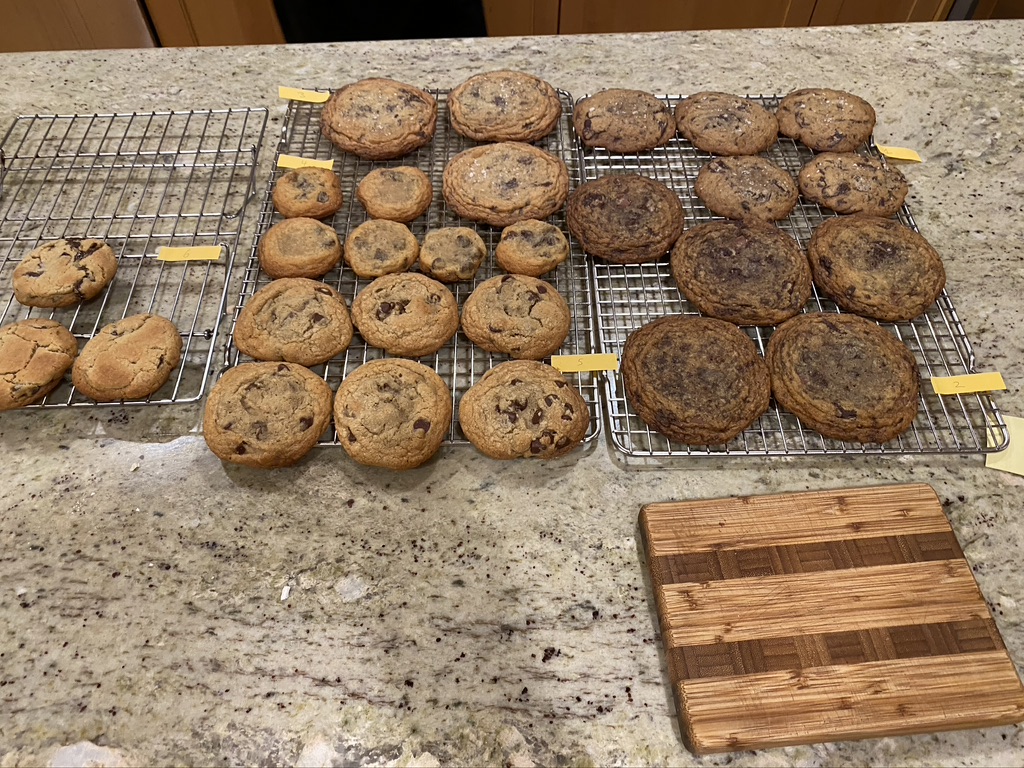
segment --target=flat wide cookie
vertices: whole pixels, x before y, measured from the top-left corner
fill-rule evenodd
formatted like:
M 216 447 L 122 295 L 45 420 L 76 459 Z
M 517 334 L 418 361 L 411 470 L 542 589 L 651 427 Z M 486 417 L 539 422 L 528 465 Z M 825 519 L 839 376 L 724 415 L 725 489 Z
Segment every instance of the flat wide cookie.
M 420 169 L 409 166 L 402 166 L 391 168 L 378 168 L 371 171 L 358 183 L 356 190 L 356 197 L 363 206 L 369 216 L 375 219 L 386 219 L 405 223 L 415 219 L 427 211 L 433 198 L 433 189 L 429 177 Z
M 561 104 L 556 90 L 544 80 L 525 73 L 508 70 L 500 70 L 475 75 L 453 89 L 448 98 L 449 119 L 453 128 L 458 134 L 477 141 L 510 141 L 533 142 L 542 138 L 553 130 L 561 113 Z
M 551 459 L 566 454 L 582 441 L 589 425 L 590 415 L 585 401 L 557 370 L 543 363 L 523 360 L 502 363 L 489 370 L 464 394 L 459 403 L 459 422 L 465 437 L 481 452 L 494 459 L 534 458 Z
M 416 263 L 421 248 L 416 238 L 405 224 L 385 219 L 371 219 L 361 224 L 351 231 L 346 239 L 344 247 L 344 260 L 360 278 L 373 278 L 388 274 L 406 271 Z
M 153 314 L 137 314 L 120 320 L 103 327 L 88 341 L 75 361 L 72 370 L 72 382 L 79 392 L 99 402 L 111 402 L 144 398 L 159 390 L 166 382 L 181 360 L 182 344 L 180 333 L 171 321 Z
M 671 270 L 679 289 L 701 313 L 739 325 L 767 326 L 777 324 L 799 313 L 812 294 L 811 270 L 804 252 L 793 238 L 771 224 L 751 220 L 746 222 L 730 221 L 713 221 L 700 224 L 688 230 L 680 237 L 672 251 Z
M 768 409 L 770 390 L 768 371 L 752 340 L 734 325 L 718 319 L 679 315 L 662 317 L 631 333 L 624 346 L 621 361 L 622 376 L 629 402 L 645 424 L 673 440 L 690 445 L 721 445 L 737 436 Z
M 374 280 L 357 295 L 352 305 L 352 318 L 359 332 L 369 345 L 383 349 L 389 354 L 404 357 L 419 357 L 435 353 L 453 337 L 459 327 L 459 312 L 456 300 L 450 290 L 439 282 L 416 272 L 406 272 L 382 276 Z
M 373 78 L 349 84 L 335 91 L 324 105 L 321 120 L 321 129 L 324 136 L 340 149 L 370 160 L 385 160 L 399 157 L 427 144 L 432 140 L 436 129 L 437 105 L 433 96 L 418 88 L 389 79 Z
M 924 313 L 935 301 L 945 285 L 944 267 L 938 253 L 920 234 L 892 219 L 863 215 L 829 218 L 814 231 L 808 250 L 815 283 L 843 309 L 873 319 L 892 322 L 908 321 Z
M 0 412 L 24 407 L 40 400 L 60 384 L 65 374 L 71 367 L 78 352 L 77 342 L 72 334 L 63 326 L 54 320 L 33 318 L 8 324 L 0 328 Z
M 451 392 L 442 379 L 431 369 L 419 363 L 399 358 L 370 360 L 357 368 L 342 381 L 334 400 L 334 417 L 340 443 L 350 457 L 361 464 L 397 470 L 406 470 L 420 466 L 435 454 L 448 433 L 453 413 Z
M 603 148 L 618 153 L 629 153 L 640 152 L 664 145 L 676 134 L 676 124 L 673 115 L 666 104 L 649 93 L 637 90 L 621 89 L 608 89 L 582 99 L 574 106 L 573 122 L 576 133 L 585 146 Z
M 700 150 L 718 155 L 753 155 L 765 151 L 777 141 L 778 125 L 775 115 L 756 102 L 732 94 L 710 91 L 702 91 L 685 98 L 676 105 L 674 112 L 678 132 Z
M 780 132 L 784 135 L 796 139 L 817 152 L 851 152 L 867 142 L 874 128 L 876 116 L 874 110 L 869 103 L 854 94 L 834 89 L 814 88 L 794 91 L 781 100 L 776 114 Z
M 320 278 L 337 265 L 342 255 L 342 245 L 334 229 L 315 219 L 300 217 L 285 220 L 274 225 L 260 238 L 257 250 L 261 267 L 272 278 L 298 277 L 311 278 Z
M 661 258 L 682 233 L 684 221 L 683 208 L 676 193 L 655 180 L 640 175 L 608 175 L 581 185 L 572 193 L 567 206 L 567 221 L 569 229 L 590 256 L 621 264 L 650 262 Z
M 897 169 L 875 158 L 852 153 L 822 153 L 811 159 L 801 170 L 798 176 L 798 183 L 801 194 L 810 201 L 842 214 L 861 213 L 886 217 L 893 216 L 902 206 L 908 192 L 908 185 L 902 173 Z
M 278 179 L 273 188 L 272 199 L 275 209 L 286 218 L 304 217 L 316 219 L 322 219 L 332 215 L 340 209 L 343 201 L 343 195 L 339 177 L 330 169 L 308 166 L 290 170 Z
M 494 277 L 480 284 L 464 303 L 462 315 L 462 330 L 473 343 L 490 352 L 507 354 L 518 359 L 540 360 L 556 352 L 567 338 L 571 321 L 571 314 L 567 303 L 552 285 L 540 279 L 524 275 L 505 274 Z
M 766 352 L 774 396 L 780 405 L 797 416 L 803 424 L 829 438 L 861 443 L 886 443 L 907 430 L 913 422 L 918 408 L 919 376 L 917 364 L 911 351 L 888 331 L 858 316 L 815 313 L 798 316 L 779 326 L 771 336 Z
M 112 280 L 117 269 L 117 259 L 111 247 L 101 240 L 91 239 L 66 238 L 45 243 L 28 253 L 15 269 L 13 276 L 14 296 L 22 305 L 51 308 L 67 307 L 96 298 Z
M 211 389 L 204 411 L 203 436 L 211 451 L 224 461 L 257 468 L 273 468 L 289 466 L 300 460 L 317 443 L 329 424 L 332 410 L 332 392 L 326 382 L 303 366 L 284 362 L 259 362 L 239 365 L 228 370 Z
M 495 260 L 505 272 L 539 277 L 555 269 L 568 258 L 570 249 L 567 238 L 558 227 L 550 223 L 533 219 L 528 219 L 508 226 L 502 232 L 500 240 L 495 249 Z
M 450 160 L 443 174 L 443 196 L 449 207 L 461 217 L 499 227 L 530 218 L 543 219 L 560 210 L 564 204 L 568 193 L 568 172 L 563 161 L 529 144 L 505 142 L 478 146 L 461 152 Z
M 796 183 L 789 173 L 763 157 L 757 156 L 718 157 L 705 164 L 698 173 L 694 188 L 696 194 L 713 213 L 732 219 L 757 219 L 765 221 L 781 220 L 790 214 L 799 200 L 799 192 Z
M 439 281 L 449 283 L 472 280 L 475 276 L 487 255 L 487 246 L 476 231 L 465 227 L 447 227 L 431 231 L 426 235 L 420 252 L 419 265 L 422 272 Z
M 271 282 L 248 300 L 239 315 L 234 332 L 234 344 L 239 351 L 258 360 L 292 362 L 306 367 L 324 363 L 347 349 L 353 337 L 353 327 L 348 309 L 343 298 L 336 290 L 322 282 L 301 278 L 283 278 Z

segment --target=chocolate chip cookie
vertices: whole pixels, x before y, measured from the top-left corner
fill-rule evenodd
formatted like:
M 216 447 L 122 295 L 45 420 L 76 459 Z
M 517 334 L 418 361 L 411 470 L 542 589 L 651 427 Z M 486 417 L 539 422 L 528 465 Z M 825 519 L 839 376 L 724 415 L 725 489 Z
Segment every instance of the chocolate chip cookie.
M 692 445 L 721 445 L 736 437 L 767 410 L 770 394 L 768 370 L 751 339 L 734 325 L 718 319 L 679 315 L 659 318 L 630 334 L 623 348 L 621 370 L 628 401 L 637 414 L 648 426 L 673 440 Z
M 101 240 L 93 239 L 65 238 L 56 241 L 44 243 L 27 254 L 15 269 L 13 276 L 14 296 L 22 305 L 51 308 L 67 307 L 96 298 L 113 279 L 117 268 L 117 259 L 111 247 Z
M 676 124 L 672 113 L 666 104 L 647 92 L 625 89 L 608 89 L 581 99 L 576 103 L 573 114 L 573 122 L 576 133 L 585 146 L 604 148 L 616 153 L 634 153 L 652 149 L 666 144 L 676 134 Z
M 343 201 L 343 194 L 339 177 L 331 169 L 307 166 L 290 170 L 278 179 L 273 188 L 272 199 L 275 209 L 285 218 L 305 217 L 315 219 L 321 219 L 331 216 L 339 210 Z
M 410 222 L 423 214 L 429 209 L 433 196 L 433 189 L 429 177 L 420 169 L 409 166 L 402 166 L 391 168 L 378 168 L 371 171 L 358 183 L 355 195 L 370 217 L 377 219 L 387 219 L 400 222 Z
M 629 174 L 605 176 L 582 184 L 572 193 L 567 206 L 567 222 L 570 230 L 590 256 L 621 264 L 651 262 L 662 257 L 682 232 L 684 223 L 683 209 L 677 194 L 658 181 L 642 176 Z
M 551 459 L 566 454 L 582 441 L 589 425 L 590 415 L 585 401 L 557 370 L 540 362 L 521 360 L 502 363 L 487 371 L 481 379 L 464 394 L 459 403 L 459 421 L 464 435 L 481 452 L 494 459 L 534 458 Z
M 694 188 L 696 194 L 713 213 L 733 219 L 752 218 L 767 221 L 781 220 L 791 213 L 800 198 L 796 183 L 788 173 L 770 161 L 759 156 L 716 157 L 703 166 L 698 173 Z
M 546 218 L 563 207 L 568 193 L 568 172 L 563 161 L 529 144 L 509 142 L 478 146 L 461 152 L 450 160 L 443 174 L 443 196 L 449 207 L 461 217 L 499 227 L 530 218 Z
M 300 217 L 285 220 L 271 227 L 260 239 L 257 250 L 261 267 L 271 278 L 297 277 L 320 278 L 337 265 L 342 255 L 342 245 L 334 229 L 315 219 Z
M 870 104 L 858 96 L 844 91 L 821 88 L 795 90 L 782 99 L 776 113 L 780 133 L 800 141 L 815 151 L 842 152 L 851 152 L 867 142 L 874 128 L 876 116 Z
M 344 247 L 344 260 L 360 278 L 374 278 L 386 274 L 405 271 L 415 264 L 421 249 L 416 238 L 405 224 L 385 219 L 371 219 L 361 224 L 351 231 L 346 239 Z
M 739 325 L 765 326 L 777 324 L 799 313 L 812 294 L 811 270 L 804 252 L 793 238 L 771 224 L 754 220 L 744 221 L 713 221 L 700 224 L 686 231 L 675 244 L 671 257 L 671 271 L 680 291 L 703 314 Z
M 0 412 L 24 407 L 40 400 L 59 385 L 78 353 L 77 343 L 74 337 L 64 326 L 54 320 L 33 318 L 8 324 L 0 328 Z
M 907 430 L 913 422 L 918 408 L 919 376 L 917 364 L 911 351 L 888 331 L 858 316 L 815 313 L 793 318 L 777 328 L 769 340 L 766 355 L 774 396 L 780 405 L 797 416 L 803 424 L 830 438 L 861 443 L 886 443 Z
M 228 370 L 211 389 L 204 411 L 203 436 L 211 451 L 224 461 L 264 469 L 289 466 L 297 462 L 313 448 L 329 425 L 332 408 L 332 391 L 325 381 L 303 366 L 285 362 L 245 363 Z
M 555 269 L 568 258 L 570 248 L 566 237 L 558 227 L 550 223 L 533 219 L 528 219 L 508 226 L 502 232 L 500 240 L 495 250 L 495 259 L 501 268 L 510 273 L 539 277 Z
M 431 277 L 442 282 L 449 283 L 472 280 L 476 274 L 487 255 L 487 247 L 477 232 L 467 227 L 447 227 L 429 232 L 425 237 L 420 253 L 419 264 L 421 271 Z
M 867 157 L 854 153 L 822 153 L 811 159 L 801 170 L 798 176 L 798 183 L 801 194 L 810 201 L 842 214 L 861 213 L 886 217 L 894 215 L 902 205 L 908 193 L 908 185 L 903 175 L 898 169 L 872 157 Z
M 352 459 L 364 465 L 405 471 L 420 466 L 434 455 L 447 435 L 451 424 L 453 410 L 451 392 L 442 379 L 431 369 L 417 362 L 398 358 L 370 360 L 357 368 L 342 381 L 334 400 L 334 418 L 340 444 Z
M 501 70 L 475 75 L 453 89 L 448 98 L 449 119 L 456 133 L 476 141 L 511 141 L 534 142 L 549 134 L 554 128 L 561 113 L 561 104 L 556 90 L 544 80 L 525 73 L 508 70 Z
M 685 98 L 676 105 L 674 112 L 678 132 L 700 150 L 718 155 L 753 155 L 765 151 L 776 142 L 778 135 L 778 123 L 775 115 L 756 102 L 731 94 L 712 91 L 702 91 Z
M 111 402 L 145 398 L 159 390 L 166 382 L 181 360 L 182 340 L 178 330 L 170 320 L 153 314 L 137 314 L 114 322 L 103 327 L 86 344 L 73 364 L 72 373 L 73 384 L 80 393 L 99 402 Z
M 944 267 L 938 253 L 921 235 L 893 219 L 862 215 L 828 219 L 814 231 L 808 250 L 815 283 L 843 309 L 869 318 L 891 322 L 908 321 L 924 313 L 935 301 L 945 285 Z
M 339 149 L 369 160 L 384 160 L 400 157 L 432 141 L 436 129 L 437 105 L 433 96 L 416 87 L 385 78 L 371 78 L 349 84 L 335 91 L 324 105 L 321 120 L 321 131 Z
M 234 344 L 239 351 L 258 360 L 292 362 L 306 367 L 324 363 L 347 349 L 353 337 L 353 327 L 348 309 L 343 298 L 336 290 L 322 282 L 301 278 L 282 278 L 272 282 L 251 297 L 240 312 L 234 331 Z
M 419 273 L 409 272 L 385 275 L 374 280 L 357 295 L 352 305 L 352 317 L 357 329 L 368 344 L 383 349 L 389 354 L 404 357 L 419 357 L 435 353 L 453 337 L 459 326 L 459 314 L 457 302 L 450 290 L 439 282 Z
M 462 331 L 475 344 L 492 353 L 503 353 L 518 359 L 540 360 L 556 352 L 567 338 L 570 327 L 571 315 L 567 302 L 552 285 L 540 279 L 524 275 L 505 274 L 494 277 L 480 284 L 464 303 L 462 315 Z

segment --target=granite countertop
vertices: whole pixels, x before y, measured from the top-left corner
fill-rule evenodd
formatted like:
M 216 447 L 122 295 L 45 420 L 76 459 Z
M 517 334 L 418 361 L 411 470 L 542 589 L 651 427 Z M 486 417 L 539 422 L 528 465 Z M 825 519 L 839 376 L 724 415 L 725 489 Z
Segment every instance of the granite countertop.
M 637 511 L 647 501 L 924 481 L 935 487 L 1017 665 L 1024 661 L 1024 578 L 1018 557 L 1024 546 L 1024 478 L 985 469 L 982 457 L 896 457 L 680 460 L 654 467 L 625 461 L 602 440 L 555 463 L 495 462 L 466 447 L 452 447 L 424 468 L 399 475 L 360 467 L 337 450 L 319 449 L 295 468 L 263 473 L 220 464 L 197 436 L 198 406 L 168 409 L 86 409 L 0 414 L 3 473 L 0 482 L 0 766 L 96 760 L 109 764 L 682 765 L 768 765 L 823 764 L 1004 765 L 1024 763 L 1024 731 L 1011 727 L 750 752 L 697 760 L 682 747 L 650 592 L 638 552 Z M 480 71 L 502 67 L 526 69 L 577 95 L 612 85 L 679 94 L 704 89 L 771 94 L 815 84 L 847 89 L 868 97 L 878 112 L 877 140 L 920 150 L 927 162 L 906 167 L 917 224 L 944 257 L 950 290 L 983 369 L 999 369 L 1010 387 L 997 400 L 1004 413 L 1024 416 L 1024 106 L 1024 21 L 237 48 L 0 55 L 0 126 L 21 114 L 266 105 L 272 112 L 267 137 L 276 136 L 284 113 L 276 85 L 331 86 L 374 74 L 445 89 Z M 260 179 L 270 174 L 271 140 L 261 156 Z

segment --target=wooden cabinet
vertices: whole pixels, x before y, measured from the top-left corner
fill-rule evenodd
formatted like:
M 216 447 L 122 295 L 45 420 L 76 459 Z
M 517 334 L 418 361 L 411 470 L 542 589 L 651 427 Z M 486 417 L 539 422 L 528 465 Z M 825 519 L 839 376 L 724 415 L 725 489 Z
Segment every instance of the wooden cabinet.
M 152 47 L 156 44 L 138 0 L 32 0 L 24 2 L 2 2 L 0 9 L 0 52 L 52 50 Z
M 929 21 L 946 19 L 954 0 L 816 0 L 810 22 L 812 26 L 829 25 Z
M 483 0 L 483 4 L 489 36 L 533 35 L 554 34 L 559 33 L 559 0 Z
M 815 0 L 738 0 L 726 3 L 710 3 L 697 0 L 677 0 L 671 3 L 660 0 L 560 0 L 559 32 L 563 34 L 586 33 L 659 31 L 668 30 L 795 26 L 806 26 L 810 21 Z

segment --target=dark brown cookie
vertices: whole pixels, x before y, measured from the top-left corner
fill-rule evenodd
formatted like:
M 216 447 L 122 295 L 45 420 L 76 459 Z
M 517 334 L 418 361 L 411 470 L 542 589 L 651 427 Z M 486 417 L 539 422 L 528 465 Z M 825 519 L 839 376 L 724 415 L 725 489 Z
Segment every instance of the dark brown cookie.
M 790 174 L 763 157 L 758 156 L 717 157 L 703 166 L 698 173 L 694 188 L 696 194 L 713 213 L 733 219 L 743 219 L 752 218 L 767 221 L 783 219 L 791 213 L 799 199 L 799 192 L 796 184 Z
M 567 338 L 571 321 L 571 314 L 567 303 L 552 285 L 540 279 L 524 275 L 505 274 L 494 277 L 480 284 L 464 303 L 462 315 L 462 330 L 473 343 L 490 352 L 507 354 L 515 358 L 540 360 L 556 352 Z
M 40 400 L 60 384 L 65 374 L 71 367 L 78 352 L 77 342 L 74 337 L 64 326 L 54 320 L 33 318 L 9 324 L 0 328 L 0 411 L 4 411 L 24 407 Z
M 490 370 L 464 394 L 459 403 L 460 426 L 467 439 L 484 454 L 495 459 L 533 458 L 550 459 L 566 454 L 581 442 L 589 427 L 590 415 L 585 401 L 557 370 L 541 362 L 518 360 L 499 364 Z
M 700 224 L 686 231 L 675 244 L 671 257 L 671 270 L 679 289 L 701 313 L 740 325 L 766 326 L 777 324 L 799 313 L 812 294 L 811 270 L 804 252 L 793 238 L 773 225 L 755 220 L 743 221 L 713 221 Z
M 621 372 L 629 403 L 647 425 L 673 440 L 692 445 L 720 445 L 737 436 L 768 409 L 770 388 L 767 368 L 751 339 L 734 325 L 717 319 L 681 315 L 658 318 L 630 334 L 622 351 Z
M 117 268 L 117 259 L 111 247 L 102 241 L 94 239 L 66 238 L 45 243 L 28 253 L 15 269 L 13 276 L 14 295 L 19 302 L 28 306 L 55 308 L 71 306 L 97 297 L 113 279 Z
M 811 159 L 801 170 L 798 176 L 798 183 L 801 194 L 810 201 L 842 214 L 860 213 L 888 217 L 894 215 L 903 204 L 908 192 L 908 185 L 903 175 L 898 169 L 872 157 L 867 157 L 854 153 L 822 153 Z
M 419 265 L 422 272 L 435 279 L 447 283 L 469 281 L 473 279 L 487 255 L 487 246 L 477 232 L 467 227 L 447 227 L 431 231 L 426 235 L 420 252 Z
M 500 240 L 495 249 L 495 260 L 501 268 L 510 273 L 539 277 L 555 269 L 568 258 L 570 249 L 567 239 L 558 227 L 547 222 L 529 219 L 508 226 L 502 232 Z
M 271 278 L 299 277 L 320 278 L 337 265 L 342 255 L 342 245 L 334 229 L 315 219 L 300 217 L 285 220 L 274 225 L 260 238 L 257 250 L 261 267 Z
M 816 229 L 810 241 L 808 250 L 815 283 L 843 309 L 873 319 L 893 322 L 908 321 L 924 313 L 933 304 L 945 285 L 944 267 L 938 253 L 921 235 L 893 219 L 862 215 L 828 219 Z
M 340 209 L 343 201 L 343 195 L 339 177 L 330 169 L 308 166 L 292 169 L 279 178 L 275 184 L 272 195 L 273 203 L 277 211 L 287 218 L 304 217 L 316 219 L 322 219 L 332 215 Z
M 752 155 L 765 151 L 777 141 L 778 125 L 775 115 L 756 102 L 731 94 L 712 91 L 702 91 L 685 98 L 676 105 L 674 114 L 679 134 L 690 141 L 695 147 L 706 152 L 722 155 Z
M 332 391 L 324 380 L 303 366 L 285 362 L 260 362 L 243 364 L 230 369 L 215 384 L 208 397 L 204 413 L 203 436 L 211 451 L 224 461 L 264 469 L 289 466 L 297 462 L 314 447 L 329 425 L 332 409 Z
M 574 107 L 573 122 L 576 133 L 585 146 L 604 148 L 617 153 L 632 153 L 652 149 L 665 144 L 675 135 L 676 129 L 675 119 L 666 104 L 649 93 L 637 90 L 609 89 L 581 99 Z
M 371 219 L 361 224 L 351 231 L 345 241 L 344 252 L 344 260 L 360 278 L 374 278 L 386 274 L 406 271 L 415 264 L 419 255 L 420 247 L 416 238 L 405 224 L 385 219 Z
M 852 152 L 868 141 L 875 125 L 875 113 L 871 105 L 858 96 L 844 91 L 820 88 L 795 90 L 781 100 L 776 114 L 780 133 L 800 141 L 815 151 Z
M 322 134 L 342 150 L 370 160 L 382 160 L 400 157 L 431 142 L 436 129 L 437 105 L 433 96 L 418 88 L 389 79 L 373 78 L 349 84 L 335 91 L 323 107 L 321 125 Z
M 377 219 L 387 219 L 400 222 L 409 222 L 425 213 L 428 209 L 433 197 L 433 189 L 429 177 L 420 169 L 408 166 L 401 166 L 392 168 L 378 168 L 371 171 L 358 183 L 356 190 L 356 197 L 364 207 L 370 217 Z
M 420 466 L 434 455 L 448 434 L 453 412 L 451 391 L 440 377 L 431 369 L 419 363 L 399 358 L 370 360 L 357 368 L 342 381 L 334 400 L 334 418 L 340 444 L 352 459 L 364 465 L 405 471 Z
M 682 206 L 676 193 L 653 179 L 637 175 L 609 175 L 580 185 L 572 194 L 567 205 L 567 221 L 569 229 L 591 256 L 621 264 L 650 262 L 662 257 L 682 232 L 684 219 Z
M 383 349 L 390 354 L 403 357 L 419 357 L 435 353 L 453 337 L 459 326 L 459 312 L 457 302 L 450 290 L 442 284 L 422 274 L 409 272 L 385 275 L 376 279 L 358 293 L 352 305 L 352 319 L 367 344 Z
M 443 174 L 443 196 L 449 207 L 461 217 L 499 227 L 530 218 L 543 219 L 561 209 L 568 193 L 568 172 L 563 161 L 529 144 L 509 142 L 477 146 L 462 152 L 450 160 Z
M 858 316 L 815 313 L 798 316 L 779 326 L 771 336 L 766 352 L 774 396 L 780 405 L 797 416 L 804 425 L 830 438 L 855 442 L 886 443 L 907 430 L 913 422 L 918 408 L 919 376 L 917 363 L 909 349 L 888 331 Z
M 556 90 L 545 81 L 525 73 L 507 70 L 500 70 L 474 75 L 452 90 L 448 98 L 449 119 L 453 128 L 458 134 L 477 141 L 511 141 L 534 142 L 549 134 L 554 128 L 561 113 L 561 104 Z

